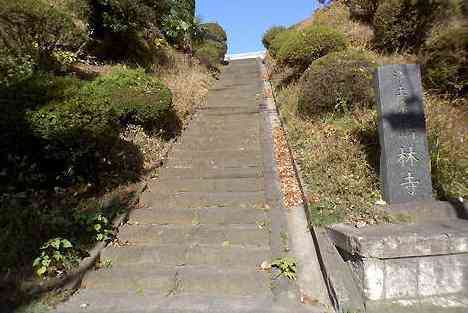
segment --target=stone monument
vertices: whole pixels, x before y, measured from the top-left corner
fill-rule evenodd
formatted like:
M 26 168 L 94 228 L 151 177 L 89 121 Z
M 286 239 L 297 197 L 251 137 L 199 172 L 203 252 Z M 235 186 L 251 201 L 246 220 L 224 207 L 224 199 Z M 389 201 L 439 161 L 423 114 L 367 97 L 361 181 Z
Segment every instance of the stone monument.
M 426 126 L 423 101 L 420 70 L 419 65 L 406 64 L 404 65 L 388 65 L 379 67 L 375 75 L 375 89 L 377 100 L 377 107 L 379 115 L 379 133 L 381 149 L 380 172 L 383 196 L 384 200 L 389 204 L 432 199 L 432 187 L 430 169 L 430 159 L 427 145 Z
M 376 304 L 387 301 L 396 301 L 403 300 L 407 303 L 419 303 L 435 297 L 441 299 L 455 295 L 465 298 L 463 292 L 468 289 L 468 225 L 466 208 L 456 208 L 448 202 L 435 201 L 433 197 L 423 100 L 420 69 L 417 64 L 379 66 L 375 74 L 375 89 L 379 119 L 379 132 L 381 151 L 380 170 L 383 198 L 388 204 L 382 208 L 390 214 L 404 214 L 410 216 L 410 222 L 405 224 L 370 225 L 360 228 L 342 224 L 332 225 L 327 228 L 329 237 L 340 251 L 344 261 L 348 264 L 357 285 L 364 296 L 366 305 Z

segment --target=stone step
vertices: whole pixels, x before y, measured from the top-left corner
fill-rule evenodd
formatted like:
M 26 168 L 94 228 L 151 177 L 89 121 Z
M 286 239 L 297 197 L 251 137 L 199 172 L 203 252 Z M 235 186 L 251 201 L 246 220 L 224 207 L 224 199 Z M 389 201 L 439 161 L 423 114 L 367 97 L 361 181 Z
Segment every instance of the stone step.
M 230 168 L 261 168 L 263 165 L 263 160 L 259 158 L 254 158 L 248 157 L 244 159 L 228 158 L 223 158 L 219 157 L 210 159 L 197 157 L 190 160 L 173 158 L 167 160 L 165 164 L 165 168 L 177 168 L 190 169 L 194 168 L 207 169 Z
M 213 179 L 198 179 L 194 178 L 192 179 L 166 179 L 153 181 L 148 186 L 148 190 L 151 192 L 156 192 L 162 194 L 167 194 L 179 192 L 239 192 L 260 191 L 264 191 L 264 179 L 250 178 Z
M 182 243 L 177 244 L 159 245 L 154 247 L 148 246 L 134 246 L 110 247 L 103 250 L 101 254 L 102 260 L 109 260 L 114 264 L 118 264 L 124 266 L 134 266 L 138 265 L 147 269 L 155 265 L 176 266 L 213 266 L 222 267 L 226 269 L 232 269 L 255 270 L 264 260 L 271 260 L 270 249 L 261 247 L 245 247 L 238 245 L 225 245 L 227 246 L 194 244 L 190 245 Z
M 198 151 L 177 149 L 173 149 L 170 154 L 168 158 L 170 160 L 174 159 L 179 160 L 207 159 L 213 160 L 218 159 L 224 159 L 228 160 L 233 159 L 254 160 L 259 159 L 263 159 L 263 156 L 258 149 L 256 150 L 241 150 L 207 151 Z
M 180 146 L 190 147 L 194 145 L 202 147 L 221 146 L 228 144 L 231 145 L 242 145 L 247 146 L 251 145 L 254 146 L 260 144 L 260 138 L 259 133 L 252 133 L 242 136 L 238 136 L 236 133 L 225 136 L 221 136 L 216 133 L 207 134 L 200 136 L 184 136 L 173 146 L 176 148 Z
M 202 266 L 183 266 L 171 267 L 164 265 L 154 264 L 154 266 L 140 266 L 122 267 L 118 266 L 97 271 L 88 276 L 84 281 L 84 286 L 88 289 L 92 289 L 98 292 L 102 290 L 116 292 L 136 292 L 140 291 L 169 296 L 189 294 L 220 296 L 242 296 L 263 295 L 269 292 L 270 273 L 256 270 L 256 268 L 251 270 L 222 268 Z
M 149 191 L 145 191 L 140 198 L 141 203 L 147 207 L 156 208 L 198 208 L 221 207 L 233 207 L 250 208 L 264 205 L 265 201 L 265 196 L 263 192 L 216 192 L 212 193 L 190 192 L 185 192 L 175 193 L 168 195 L 161 195 L 152 193 Z
M 198 111 L 202 116 L 211 115 L 238 115 L 236 116 L 243 115 L 248 116 L 252 114 L 259 114 L 259 108 L 254 105 L 238 106 L 238 99 L 232 101 L 228 101 L 218 105 L 208 103 L 207 105 L 199 109 Z M 219 101 L 221 100 L 216 100 Z M 255 105 L 255 101 L 254 102 Z
M 119 292 L 105 291 L 97 292 L 92 289 L 83 289 L 66 303 L 58 305 L 57 313 L 78 313 L 82 312 L 91 313 L 272 313 L 272 303 L 270 295 L 238 296 L 228 296 L 184 295 L 163 296 L 142 290 L 134 292 Z M 113 301 L 108 301 L 108 299 L 113 299 Z
M 264 208 L 259 208 L 255 209 L 249 208 L 219 207 L 221 208 L 204 208 L 198 209 L 176 208 L 162 208 L 158 209 L 148 208 L 135 210 L 131 212 L 129 219 L 130 223 L 157 225 L 177 224 L 182 225 L 215 224 L 219 225 L 240 224 L 261 224 L 267 220 L 267 216 Z
M 201 141 L 197 142 L 185 141 L 183 145 L 179 144 L 175 144 L 173 148 L 177 149 L 183 148 L 181 149 L 196 151 L 205 151 L 228 150 L 236 150 L 249 149 L 252 147 L 259 147 L 261 143 L 260 138 L 253 139 L 234 140 L 233 138 L 227 138 L 221 139 L 211 142 L 205 142 Z
M 268 247 L 269 243 L 269 232 L 265 229 L 261 229 L 257 224 L 235 225 L 193 225 L 189 224 L 183 225 L 131 225 L 127 224 L 119 230 L 118 237 L 121 242 L 125 242 L 131 245 L 148 246 L 153 246 L 182 243 L 195 244 L 206 244 L 216 246 L 240 245 L 247 247 Z
M 232 136 L 234 134 L 239 137 L 241 137 L 253 135 L 260 136 L 260 127 L 255 126 L 251 128 L 239 128 L 235 130 L 227 129 L 224 127 L 217 128 L 197 127 L 195 124 L 190 130 L 186 131 L 181 139 L 192 138 L 197 138 L 211 135 L 215 135 L 223 138 Z
M 186 178 L 210 178 L 215 179 L 238 178 L 262 178 L 264 174 L 263 168 L 245 167 L 247 168 L 218 168 L 214 169 L 200 168 L 192 168 L 188 169 L 182 168 L 165 168 L 161 169 L 160 176 L 161 179 Z M 225 150 L 219 150 L 222 151 L 227 151 Z

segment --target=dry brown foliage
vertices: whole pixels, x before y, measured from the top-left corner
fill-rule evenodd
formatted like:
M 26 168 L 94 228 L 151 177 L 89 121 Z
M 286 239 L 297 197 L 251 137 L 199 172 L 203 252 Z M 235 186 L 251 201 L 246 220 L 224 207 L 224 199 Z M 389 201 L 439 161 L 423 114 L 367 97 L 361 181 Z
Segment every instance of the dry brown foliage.
M 196 108 L 203 105 L 210 86 L 214 81 L 212 74 L 195 60 L 188 56 L 174 51 L 170 51 L 171 55 L 167 59 L 172 60 L 161 67 L 155 68 L 155 75 L 162 79 L 171 90 L 173 94 L 173 102 L 177 115 L 181 122 L 184 129 Z M 129 125 L 121 134 L 121 138 L 131 142 L 138 147 L 142 153 L 144 160 L 144 169 L 147 171 L 159 167 L 167 152 L 171 143 L 159 136 L 149 135 L 140 127 Z
M 373 37 L 373 31 L 370 26 L 351 20 L 349 8 L 341 1 L 335 1 L 332 5 L 318 10 L 308 19 L 300 23 L 297 27 L 299 29 L 303 29 L 312 24 L 318 24 L 328 26 L 338 30 L 344 33 L 348 39 L 351 46 L 357 48 L 370 48 Z
M 210 86 L 214 81 L 212 74 L 204 66 L 200 65 L 198 61 L 180 53 L 175 53 L 174 56 L 175 62 L 169 66 L 163 67 L 157 70 L 158 75 L 166 84 L 171 90 L 173 94 L 173 103 L 179 117 L 185 126 L 189 118 L 198 106 L 203 105 L 207 93 Z

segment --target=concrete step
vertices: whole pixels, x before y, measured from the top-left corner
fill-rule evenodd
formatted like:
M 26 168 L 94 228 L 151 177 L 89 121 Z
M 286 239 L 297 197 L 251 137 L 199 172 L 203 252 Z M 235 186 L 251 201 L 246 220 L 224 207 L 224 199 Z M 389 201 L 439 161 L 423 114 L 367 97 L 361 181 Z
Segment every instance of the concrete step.
M 240 245 L 246 247 L 262 247 L 267 248 L 269 245 L 269 233 L 267 229 L 261 229 L 257 224 L 235 225 L 193 225 L 144 225 L 129 225 L 127 224 L 119 230 L 118 237 L 121 242 L 125 242 L 131 245 L 146 246 L 153 246 L 182 243 L 195 244 L 205 244 L 222 247 L 229 245 Z
M 220 139 L 215 141 L 209 142 L 201 142 L 203 141 L 194 142 L 186 141 L 183 145 L 179 144 L 175 144 L 174 147 L 176 149 L 180 149 L 196 151 L 208 151 L 231 150 L 241 150 L 239 151 L 250 149 L 253 147 L 260 147 L 261 142 L 259 138 L 253 140 L 249 138 L 242 140 L 231 140 L 227 138 L 223 140 Z
M 221 127 L 215 128 L 215 129 L 207 127 L 199 127 L 195 126 L 189 130 L 184 132 L 183 136 L 180 140 L 192 139 L 196 139 L 201 137 L 210 136 L 210 135 L 214 136 L 214 135 L 221 138 L 225 138 L 233 135 L 234 134 L 239 137 L 245 137 L 253 135 L 260 136 L 260 127 L 254 126 L 256 127 L 236 129 L 235 131 Z
M 261 142 L 258 134 L 251 134 L 243 137 L 235 135 L 231 136 L 217 136 L 215 133 L 211 136 L 206 135 L 202 136 L 192 136 L 184 137 L 178 142 L 174 146 L 175 149 L 182 147 L 186 149 L 190 149 L 194 148 L 201 149 L 216 149 L 234 147 L 242 147 L 247 148 L 250 146 L 259 146 Z
M 136 292 L 117 292 L 105 291 L 97 292 L 92 289 L 83 289 L 66 303 L 59 305 L 57 313 L 79 313 L 83 312 L 92 313 L 272 313 L 272 303 L 270 295 L 238 296 L 228 296 L 192 295 L 182 295 L 164 296 L 140 290 Z M 113 299 L 113 301 L 108 301 L 108 299 Z
M 201 208 L 197 209 L 177 208 L 162 208 L 158 209 L 150 208 L 140 209 L 132 211 L 128 222 L 133 223 L 153 225 L 160 225 L 175 224 L 182 225 L 215 224 L 219 225 L 240 224 L 254 224 L 261 223 L 267 220 L 266 211 L 261 207 L 256 209 L 248 208 L 222 207 L 218 208 Z
M 184 168 L 165 168 L 161 169 L 160 176 L 161 179 L 171 179 L 176 178 L 180 179 L 193 178 L 216 179 L 239 178 L 263 178 L 264 174 L 263 168 L 246 167 L 244 168 L 192 168 L 188 169 Z
M 194 244 L 190 245 L 180 243 L 178 244 L 160 245 L 155 247 L 145 246 L 133 246 L 109 247 L 102 251 L 101 258 L 104 260 L 111 260 L 113 264 L 119 264 L 125 266 L 134 266 L 138 265 L 148 269 L 152 266 L 156 265 L 175 266 L 215 266 L 227 269 L 232 269 L 255 270 L 264 260 L 271 260 L 270 249 L 261 247 L 245 247 L 238 245 L 226 245 L 228 246 Z
M 217 192 L 211 193 L 189 192 L 183 192 L 166 195 L 161 195 L 152 193 L 147 191 L 142 194 L 140 201 L 144 206 L 154 208 L 198 208 L 221 207 L 230 207 L 253 208 L 261 206 L 265 204 L 265 196 L 263 192 Z
M 149 183 L 148 190 L 152 192 L 156 192 L 162 194 L 167 194 L 181 192 L 239 192 L 260 191 L 264 191 L 264 183 L 263 179 L 253 178 L 242 178 L 220 179 L 198 179 L 194 178 L 192 179 L 170 179 L 156 180 Z
M 189 169 L 194 168 L 207 169 L 230 168 L 258 168 L 263 166 L 263 160 L 257 157 L 253 158 L 252 157 L 238 158 L 224 158 L 220 155 L 219 157 L 209 159 L 205 158 L 195 157 L 190 160 L 184 159 L 171 158 L 167 160 L 165 164 L 165 168 L 180 168 Z
M 197 111 L 204 116 L 211 115 L 232 115 L 241 116 L 243 115 L 248 116 L 251 114 L 259 114 L 259 108 L 255 105 L 255 101 L 252 101 L 252 104 L 248 105 L 240 106 L 238 97 L 233 99 L 234 100 L 228 101 L 220 99 L 216 100 L 221 103 L 218 105 L 208 102 L 207 106 L 204 106 Z
M 202 266 L 185 266 L 171 267 L 154 264 L 154 266 L 140 267 L 142 266 L 120 267 L 99 270 L 93 273 L 84 280 L 84 286 L 97 292 L 102 290 L 116 292 L 136 292 L 140 290 L 146 291 L 151 293 L 169 296 L 191 294 L 217 296 L 241 296 L 264 295 L 269 291 L 270 273 L 262 271 L 252 270 L 238 270 L 234 269 Z
M 238 150 L 204 151 L 198 151 L 177 149 L 173 149 L 168 157 L 168 160 L 180 160 L 187 161 L 185 160 L 203 159 L 207 159 L 212 160 L 221 159 L 232 160 L 230 159 L 251 160 L 255 160 L 259 159 L 263 160 L 263 155 L 261 154 L 259 149 L 245 150 Z

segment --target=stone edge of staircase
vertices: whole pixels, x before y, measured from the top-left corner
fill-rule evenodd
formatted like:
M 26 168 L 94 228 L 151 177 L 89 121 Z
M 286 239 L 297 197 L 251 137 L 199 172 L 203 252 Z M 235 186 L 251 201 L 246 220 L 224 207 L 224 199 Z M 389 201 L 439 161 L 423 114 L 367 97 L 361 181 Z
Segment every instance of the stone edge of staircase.
M 294 158 L 289 142 L 287 142 L 289 153 L 303 200 L 301 205 L 291 208 L 292 211 L 297 213 L 289 217 L 290 221 L 300 227 L 306 222 L 314 244 L 314 250 L 318 264 L 309 264 L 310 267 L 319 267 L 321 272 L 322 277 L 320 289 L 326 288 L 325 292 L 328 299 L 324 300 L 326 306 L 331 306 L 336 312 L 365 312 L 365 308 L 363 296 L 359 292 L 351 272 L 339 254 L 336 248 L 332 244 L 322 229 L 312 227 L 308 219 L 307 213 L 308 209 L 307 198 L 304 191 L 304 179 L 300 167 Z M 277 117 L 281 128 L 288 132 L 287 127 L 279 112 L 276 101 L 275 91 L 270 80 L 268 78 L 266 72 L 265 58 L 259 58 L 264 88 L 271 90 L 271 97 L 265 92 L 264 102 L 270 102 L 274 107 L 276 112 L 272 113 Z M 310 282 L 310 278 L 300 282 L 300 275 L 308 273 L 299 273 L 299 287 L 307 289 L 306 284 Z M 302 260 L 308 263 L 310 263 L 310 260 Z M 303 258 L 307 255 L 302 254 Z M 318 292 L 324 292 L 323 289 Z

